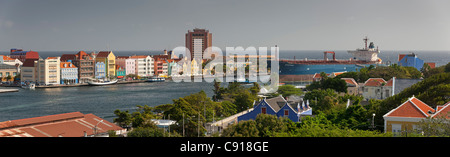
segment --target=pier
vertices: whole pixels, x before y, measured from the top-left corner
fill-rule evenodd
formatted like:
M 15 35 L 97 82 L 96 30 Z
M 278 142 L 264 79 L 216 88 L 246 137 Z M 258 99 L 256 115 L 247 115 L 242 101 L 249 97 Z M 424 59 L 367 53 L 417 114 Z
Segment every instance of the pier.
M 20 90 L 18 89 L 0 89 L 0 93 L 6 93 L 13 92 L 17 92 Z

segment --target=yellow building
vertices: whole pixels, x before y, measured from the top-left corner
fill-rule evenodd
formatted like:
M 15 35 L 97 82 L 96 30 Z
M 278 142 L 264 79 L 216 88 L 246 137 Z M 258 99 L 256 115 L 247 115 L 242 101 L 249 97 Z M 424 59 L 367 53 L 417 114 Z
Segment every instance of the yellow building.
M 398 136 L 403 135 L 407 133 L 411 133 L 415 132 L 416 133 L 420 131 L 420 129 L 418 126 L 419 122 L 424 119 L 429 118 L 441 117 L 442 115 L 446 115 L 450 108 L 450 102 L 449 102 L 442 106 L 438 106 L 436 110 L 432 108 L 420 100 L 413 96 L 396 108 L 392 110 L 383 116 L 385 122 L 384 123 L 385 132 L 393 132 L 394 136 Z M 449 119 L 448 115 L 446 118 Z
M 112 51 L 102 51 L 98 53 L 95 59 L 96 62 L 101 62 L 105 63 L 107 73 L 107 77 L 111 77 L 116 75 L 115 60 L 116 57 L 115 56 Z
M 18 74 L 17 67 L 12 65 L 4 64 L 0 64 L 0 82 L 13 81 L 14 81 L 15 76 Z

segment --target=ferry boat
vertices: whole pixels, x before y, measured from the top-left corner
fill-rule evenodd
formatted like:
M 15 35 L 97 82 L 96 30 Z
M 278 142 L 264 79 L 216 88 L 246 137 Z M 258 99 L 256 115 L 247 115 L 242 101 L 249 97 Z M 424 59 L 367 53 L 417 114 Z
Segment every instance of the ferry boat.
M 92 86 L 98 86 L 109 85 L 116 84 L 117 82 L 117 80 L 109 81 L 103 81 L 97 80 L 97 82 L 90 80 L 92 81 L 88 81 L 88 84 Z
M 147 79 L 146 83 L 147 82 L 164 82 L 165 80 L 165 78 L 163 77 L 154 77 Z
M 371 41 L 369 46 L 367 46 L 368 38 L 364 38 L 365 47 L 361 49 L 351 50 L 347 52 L 354 57 L 347 60 L 338 60 L 335 56 L 335 52 L 331 51 L 324 51 L 324 60 L 314 60 L 306 59 L 302 60 L 282 59 L 279 60 L 280 71 L 280 75 L 311 75 L 322 72 L 329 73 L 347 71 L 345 72 L 356 71 L 364 67 L 367 67 L 371 65 L 380 65 L 383 61 L 377 56 L 380 52 L 378 48 L 377 49 Z M 327 54 L 333 54 L 333 59 L 331 60 L 327 59 Z

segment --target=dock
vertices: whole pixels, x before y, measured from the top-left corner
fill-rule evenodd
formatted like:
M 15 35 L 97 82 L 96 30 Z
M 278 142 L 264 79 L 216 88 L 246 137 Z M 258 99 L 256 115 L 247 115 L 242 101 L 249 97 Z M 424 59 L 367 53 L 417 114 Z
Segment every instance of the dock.
M 19 92 L 19 89 L 0 89 L 0 93 L 4 93 L 15 92 Z
M 85 83 L 78 83 L 80 84 L 66 85 L 61 85 L 57 84 L 59 85 L 43 86 L 36 86 L 36 88 L 54 88 L 69 87 L 74 87 L 89 86 L 89 84 Z M 130 81 L 120 81 L 115 84 L 124 84 L 135 83 L 139 83 L 146 82 L 146 80 L 134 80 Z

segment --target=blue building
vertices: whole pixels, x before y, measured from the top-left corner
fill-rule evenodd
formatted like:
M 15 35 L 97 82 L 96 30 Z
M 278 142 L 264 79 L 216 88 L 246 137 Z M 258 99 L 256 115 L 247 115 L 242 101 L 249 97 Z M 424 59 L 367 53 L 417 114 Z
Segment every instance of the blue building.
M 299 117 L 305 115 L 312 115 L 312 109 L 309 105 L 305 105 L 305 102 L 297 102 L 287 101 L 281 96 L 280 96 L 273 98 L 269 99 L 265 99 L 257 103 L 254 106 L 253 110 L 247 113 L 242 115 L 237 118 L 238 121 L 247 120 L 254 120 L 258 114 L 268 114 L 275 115 L 278 117 L 286 117 L 293 121 L 293 122 L 297 122 L 299 121 Z
M 406 67 L 413 67 L 420 71 L 422 68 L 424 64 L 424 61 L 418 58 L 416 54 L 412 53 L 410 54 L 399 54 L 398 65 Z
M 97 79 L 101 79 L 106 78 L 106 67 L 104 62 L 96 62 L 95 67 L 95 78 Z
M 61 75 L 60 80 L 61 84 L 77 84 L 78 82 L 78 68 L 74 65 L 72 64 L 71 60 L 68 60 L 68 62 L 60 62 L 60 70 L 61 72 L 60 77 Z

